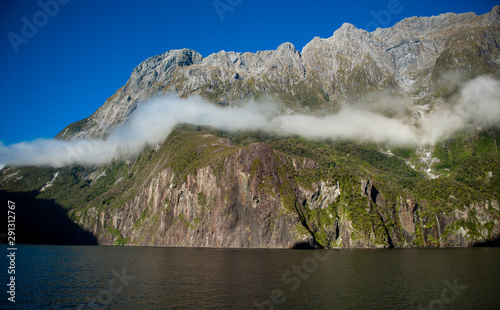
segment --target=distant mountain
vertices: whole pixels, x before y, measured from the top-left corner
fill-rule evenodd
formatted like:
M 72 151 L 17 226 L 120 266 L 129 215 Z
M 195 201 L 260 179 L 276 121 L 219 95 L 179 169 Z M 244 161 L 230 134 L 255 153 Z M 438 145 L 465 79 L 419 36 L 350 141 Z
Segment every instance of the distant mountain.
M 18 243 L 91 243 L 129 245 L 280 248 L 303 247 L 349 248 L 470 246 L 498 243 L 500 236 L 500 155 L 497 144 L 500 134 L 498 123 L 481 128 L 461 131 L 428 147 L 396 147 L 356 141 L 311 141 L 296 137 L 277 137 L 259 132 L 229 133 L 213 128 L 188 125 L 179 125 L 163 143 L 148 147 L 138 155 L 92 167 L 73 166 L 58 168 L 28 167 L 6 167 L 0 171 L 0 198 L 16 201 Z M 484 74 L 500 78 L 500 5 L 479 17 L 473 13 L 408 18 L 390 28 L 367 32 L 346 23 L 328 39 L 315 38 L 299 52 L 291 43 L 283 43 L 276 50 L 253 53 L 221 52 L 204 57 L 190 49 L 174 50 L 149 58 L 134 69 L 129 80 L 90 117 L 66 127 L 56 138 L 67 140 L 106 137 L 118 124 L 125 122 L 141 101 L 157 94 L 174 93 L 182 97 L 197 95 L 224 106 L 243 100 L 269 96 L 277 97 L 291 109 L 320 108 L 332 111 L 347 102 L 358 102 L 367 93 L 380 90 L 408 99 L 416 107 L 446 102 L 459 92 L 458 84 Z

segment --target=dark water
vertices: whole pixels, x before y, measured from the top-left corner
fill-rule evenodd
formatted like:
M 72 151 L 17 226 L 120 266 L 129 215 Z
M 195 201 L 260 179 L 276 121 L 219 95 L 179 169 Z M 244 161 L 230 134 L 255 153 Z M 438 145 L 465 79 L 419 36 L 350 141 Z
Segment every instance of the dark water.
M 500 248 L 450 249 L 334 250 L 310 251 L 290 250 L 147 248 L 93 246 L 18 246 L 16 262 L 16 304 L 7 301 L 7 251 L 5 245 L 0 248 L 2 256 L 0 274 L 3 290 L 0 304 L 2 308 L 35 309 L 164 309 L 260 309 L 295 309 L 500 309 Z

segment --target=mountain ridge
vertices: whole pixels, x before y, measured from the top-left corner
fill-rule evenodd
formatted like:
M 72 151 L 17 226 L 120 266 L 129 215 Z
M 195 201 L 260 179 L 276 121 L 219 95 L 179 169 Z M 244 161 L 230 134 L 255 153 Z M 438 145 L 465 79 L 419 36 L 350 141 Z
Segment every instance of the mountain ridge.
M 175 93 L 182 97 L 193 95 L 199 95 L 215 103 L 227 105 L 237 101 L 254 99 L 267 93 L 276 94 L 281 100 L 311 106 L 338 105 L 347 100 L 354 100 L 363 92 L 380 89 L 386 89 L 419 98 L 429 98 L 438 93 L 438 80 L 445 70 L 437 66 L 449 59 L 448 52 L 463 53 L 462 39 L 456 34 L 466 30 L 477 39 L 476 43 L 465 42 L 473 48 L 495 47 L 480 58 L 468 54 L 465 59 L 479 68 L 478 72 L 469 72 L 469 78 L 483 74 L 498 74 L 500 67 L 500 50 L 495 38 L 500 36 L 500 6 L 495 6 L 489 13 L 479 16 L 473 13 L 456 14 L 448 13 L 433 17 L 413 17 L 404 19 L 391 28 L 379 28 L 370 33 L 345 22 L 331 37 L 326 39 L 314 38 L 299 51 L 289 42 L 283 43 L 275 50 L 242 53 L 221 51 L 204 57 L 192 49 L 172 50 L 149 58 L 142 62 L 133 70 L 129 80 L 76 130 L 70 125 L 58 134 L 56 138 L 67 139 L 95 138 L 107 135 L 112 128 L 126 120 L 140 102 L 156 94 Z M 451 69 L 467 71 L 466 65 L 458 63 Z

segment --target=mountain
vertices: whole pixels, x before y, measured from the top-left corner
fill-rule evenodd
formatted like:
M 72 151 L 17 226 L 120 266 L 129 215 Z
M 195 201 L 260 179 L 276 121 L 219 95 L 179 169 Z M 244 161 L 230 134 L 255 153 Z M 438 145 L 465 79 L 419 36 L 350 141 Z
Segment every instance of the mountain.
M 448 72 L 461 73 L 462 80 L 485 74 L 499 75 L 500 63 L 499 41 L 500 33 L 500 6 L 496 6 L 487 14 L 478 16 L 473 13 L 461 14 L 448 13 L 436 17 L 408 18 L 387 29 L 378 29 L 371 34 L 346 23 L 328 39 L 315 38 L 299 52 L 291 43 L 284 43 L 275 50 L 252 53 L 219 52 L 204 58 L 198 53 L 190 49 L 174 50 L 147 59 L 135 68 L 126 84 L 111 97 L 90 117 L 66 128 L 57 136 L 66 139 L 89 137 L 101 137 L 118 124 L 123 122 L 136 108 L 138 103 L 152 95 L 164 93 L 175 93 L 182 97 L 197 94 L 215 103 L 226 105 L 245 99 L 257 98 L 265 94 L 272 94 L 287 102 L 308 106 L 335 106 L 349 99 L 353 100 L 367 92 L 379 89 L 390 89 L 394 92 L 429 100 L 437 96 L 449 96 L 452 90 L 444 89 L 441 81 Z
M 477 129 L 465 129 L 428 147 L 393 146 L 359 141 L 311 141 L 297 137 L 278 137 L 260 132 L 230 133 L 213 128 L 186 124 L 178 126 L 164 142 L 146 148 L 139 154 L 99 166 L 39 167 L 6 167 L 0 171 L 0 197 L 17 201 L 19 242 L 42 243 L 83 243 L 172 246 L 283 248 L 300 247 L 338 247 L 343 248 L 473 246 L 498 241 L 500 234 L 500 158 L 497 145 L 500 134 L 497 123 Z M 346 23 L 328 39 L 315 38 L 299 52 L 291 43 L 284 43 L 275 50 L 252 53 L 221 52 L 204 57 L 190 49 L 174 50 L 149 58 L 135 68 L 128 81 L 91 116 L 67 127 L 56 136 L 60 141 L 107 137 L 116 126 L 125 122 L 145 99 L 164 93 L 174 93 L 181 97 L 197 95 L 222 106 L 229 106 L 240 101 L 270 96 L 282 100 L 291 111 L 301 109 L 335 111 L 345 104 L 361 102 L 366 94 L 381 91 L 410 100 L 416 113 L 405 117 L 408 122 L 416 122 L 429 105 L 453 104 L 463 83 L 481 75 L 500 76 L 500 5 L 480 17 L 473 13 L 408 18 L 387 29 L 378 29 L 370 33 Z

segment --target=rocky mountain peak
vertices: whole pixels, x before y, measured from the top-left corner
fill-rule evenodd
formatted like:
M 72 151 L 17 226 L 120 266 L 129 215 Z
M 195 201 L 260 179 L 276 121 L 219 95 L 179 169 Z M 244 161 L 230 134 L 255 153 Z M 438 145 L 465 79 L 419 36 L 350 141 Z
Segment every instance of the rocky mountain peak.
M 484 19 L 484 23 L 487 24 L 495 25 L 500 26 L 500 5 L 498 5 L 494 7 L 489 13 L 485 14 Z
M 133 70 L 132 75 L 137 74 L 142 74 L 146 73 L 153 68 L 156 68 L 160 65 L 164 65 L 166 69 L 177 66 L 188 66 L 194 64 L 198 64 L 202 62 L 203 57 L 197 52 L 191 49 L 179 49 L 168 51 L 162 54 L 151 57 L 142 62 Z
M 349 35 L 350 33 L 361 30 L 357 28 L 353 25 L 354 24 L 344 22 L 341 27 L 334 32 L 332 36 L 345 37 Z
M 327 40 L 349 43 L 350 41 L 354 41 L 358 42 L 366 39 L 370 36 L 368 32 L 362 29 L 358 29 L 353 25 L 349 23 L 344 23 L 339 29 L 334 32 L 332 36 Z
M 293 44 L 289 42 L 284 42 L 286 43 L 282 43 L 277 49 L 278 52 L 289 51 L 293 53 L 297 53 L 298 52 Z

